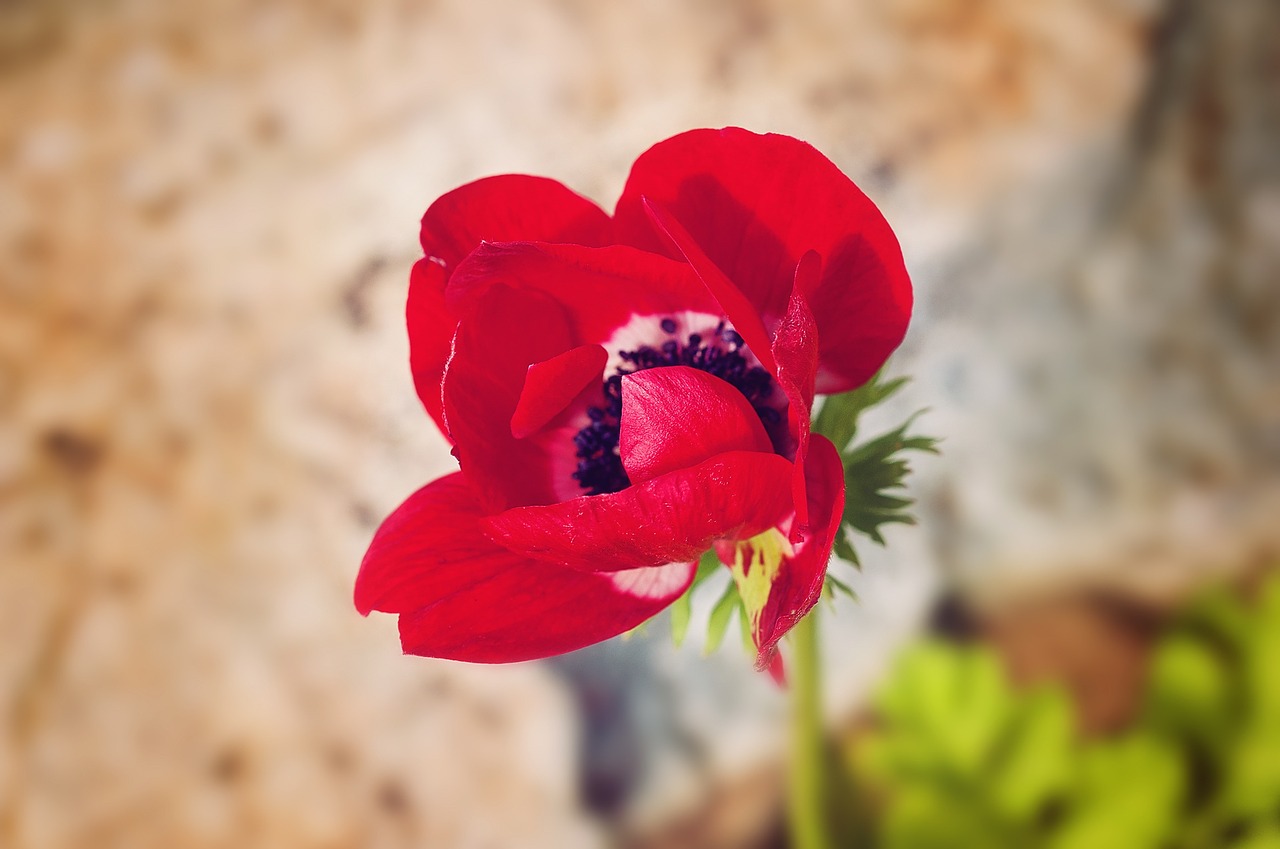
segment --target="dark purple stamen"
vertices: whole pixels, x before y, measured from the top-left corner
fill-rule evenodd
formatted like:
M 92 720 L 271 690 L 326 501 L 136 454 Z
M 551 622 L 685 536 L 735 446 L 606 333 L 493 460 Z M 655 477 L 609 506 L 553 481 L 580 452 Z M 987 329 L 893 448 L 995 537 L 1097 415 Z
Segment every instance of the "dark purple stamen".
M 589 407 L 586 412 L 590 422 L 578 432 L 574 439 L 578 464 L 573 476 L 589 495 L 605 494 L 626 488 L 630 483 L 618 453 L 619 430 L 622 411 L 621 380 L 624 375 L 656 367 L 683 365 L 693 367 L 721 378 L 742 392 L 768 430 L 781 421 L 781 414 L 768 403 L 773 393 L 773 378 L 764 368 L 750 363 L 745 354 L 742 338 L 722 322 L 716 328 L 713 341 L 705 344 L 701 334 L 690 334 L 685 345 L 670 339 L 657 348 L 648 345 L 617 354 L 628 366 L 620 366 L 603 383 L 603 405 Z M 665 317 L 659 324 L 667 335 L 674 334 L 678 326 L 675 320 Z

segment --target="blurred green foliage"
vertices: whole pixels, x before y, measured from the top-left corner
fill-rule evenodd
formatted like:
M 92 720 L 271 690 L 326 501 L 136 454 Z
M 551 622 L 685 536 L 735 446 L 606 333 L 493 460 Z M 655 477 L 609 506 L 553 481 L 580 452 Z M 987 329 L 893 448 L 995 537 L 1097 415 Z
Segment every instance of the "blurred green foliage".
M 859 810 L 872 812 L 857 845 L 905 849 L 1280 849 L 1280 576 L 1271 577 L 1250 609 L 1225 589 L 1208 592 L 1189 604 L 1158 642 L 1152 655 L 1141 713 L 1132 728 L 1117 737 L 1088 741 L 1076 729 L 1071 701 L 1059 687 L 1041 687 L 1020 693 L 1011 686 L 993 649 L 925 641 L 903 654 L 875 700 L 878 725 L 850 747 L 851 782 L 872 801 L 860 800 Z

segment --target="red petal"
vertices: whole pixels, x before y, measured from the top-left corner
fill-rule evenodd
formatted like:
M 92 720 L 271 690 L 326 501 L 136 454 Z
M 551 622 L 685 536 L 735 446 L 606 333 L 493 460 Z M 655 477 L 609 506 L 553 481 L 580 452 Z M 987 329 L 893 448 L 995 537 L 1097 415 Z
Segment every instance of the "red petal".
M 510 555 L 478 532 L 478 504 L 474 494 L 461 473 L 453 473 L 433 481 L 406 499 L 379 527 L 362 562 L 355 584 L 355 606 L 363 616 L 373 611 L 401 613 L 418 609 L 450 595 L 466 590 L 472 583 L 473 574 L 485 574 L 494 571 L 509 560 Z
M 720 453 L 738 450 L 770 453 L 772 445 L 758 415 L 740 391 L 723 379 L 687 366 L 673 366 L 645 370 L 622 378 L 622 411 L 619 446 L 622 462 L 632 483 L 639 483 L 662 474 L 695 465 Z
M 733 324 L 734 328 L 768 371 L 775 371 L 767 332 L 757 306 L 751 302 L 705 253 L 680 222 L 659 204 L 646 198 L 641 199 L 651 219 L 667 236 L 693 268 L 710 293 Z
M 767 669 L 771 677 L 779 687 L 786 687 L 787 682 L 786 680 L 785 667 L 781 653 L 775 651 L 768 663 Z
M 720 314 L 719 308 L 687 264 L 622 246 L 601 248 L 533 243 L 484 244 L 463 262 L 449 284 L 445 297 L 454 311 L 463 314 L 495 282 L 539 290 L 561 302 L 570 315 L 579 343 L 594 344 L 607 342 L 615 331 L 637 315 L 667 315 L 680 309 Z
M 411 272 L 407 314 L 412 370 L 416 389 L 427 411 L 443 430 L 440 385 L 458 317 L 445 307 L 444 290 L 454 267 L 483 241 L 537 240 L 595 245 L 612 244 L 612 225 L 607 215 L 591 202 L 553 180 L 523 175 L 506 175 L 482 179 L 456 188 L 433 203 L 422 219 L 420 237 L 426 257 L 418 261 Z
M 573 650 L 628 631 L 666 606 L 686 589 L 693 577 L 693 564 L 672 564 L 658 569 L 601 575 L 569 570 L 517 556 L 493 544 L 479 531 L 480 508 L 473 491 L 459 472 L 439 479 L 415 493 L 382 524 L 368 550 L 356 581 L 355 604 L 361 613 L 377 610 L 401 613 L 400 628 L 403 647 L 407 653 L 475 662 L 504 662 L 526 660 Z
M 809 145 L 782 135 L 757 135 L 738 128 L 690 131 L 655 145 L 636 161 L 616 210 L 615 223 L 619 241 L 678 257 L 648 220 L 643 201 L 656 203 L 687 228 L 692 239 L 755 306 L 767 325 L 785 315 L 793 270 L 805 251 L 816 250 L 825 260 L 822 278 L 810 301 L 820 331 L 822 367 L 817 380 L 818 392 L 831 393 L 854 388 L 870 378 L 904 336 L 911 309 L 911 289 L 896 237 L 878 209 L 833 163 Z
M 533 442 L 514 437 L 510 426 L 521 396 L 530 364 L 551 360 L 574 346 L 572 334 L 561 306 L 541 293 L 498 285 L 491 289 L 470 314 L 459 323 L 443 385 L 445 420 L 455 444 L 454 454 L 490 513 L 514 506 L 559 501 L 558 484 L 573 485 L 573 480 L 558 481 L 549 455 Z
M 443 421 L 441 383 L 457 322 L 444 305 L 444 291 L 446 274 L 442 266 L 424 257 L 412 266 L 406 309 L 406 319 L 410 344 L 410 362 L 415 388 L 425 408 L 442 431 L 447 434 Z
M 583 648 L 629 631 L 669 605 L 689 587 L 697 567 L 690 562 L 608 574 L 579 572 L 513 557 L 501 571 L 484 579 L 464 596 L 448 598 L 427 609 L 401 615 L 398 626 L 405 653 L 473 662 L 500 663 L 539 659 Z
M 811 524 L 810 533 L 794 547 L 794 555 L 785 561 L 774 581 L 754 634 L 758 650 L 757 667 L 763 670 L 770 664 L 778 642 L 816 603 L 821 594 L 836 533 L 840 531 L 845 497 L 843 466 L 839 453 L 831 442 L 821 435 L 814 435 L 805 467 L 809 512 Z
M 461 186 L 443 195 L 428 208 L 421 222 L 420 240 L 426 256 L 438 258 L 450 274 L 455 266 L 483 242 L 528 241 L 564 242 L 598 246 L 613 243 L 611 220 L 598 206 L 554 180 L 526 175 L 512 174 L 484 178 Z
M 529 366 L 518 402 L 510 421 L 511 434 L 518 439 L 522 439 L 539 430 L 565 409 L 587 385 L 602 383 L 603 370 L 608 358 L 607 352 L 600 345 L 587 345 L 574 348 L 548 360 Z
M 792 511 L 790 484 L 791 463 L 775 454 L 735 451 L 718 455 L 695 466 L 663 474 L 615 493 L 574 498 L 557 504 L 514 508 L 485 519 L 484 526 L 496 542 L 518 553 L 587 571 L 610 571 L 697 559 L 716 539 L 750 537 L 774 525 Z
M 807 300 L 807 295 L 816 284 L 820 271 L 820 258 L 810 250 L 802 258 L 796 269 L 788 308 L 776 330 L 772 349 L 777 365 L 776 378 L 788 401 L 789 429 L 797 441 L 793 487 L 797 516 L 792 532 L 793 542 L 806 531 L 809 522 L 806 489 L 806 459 L 810 434 L 810 418 L 818 360 L 818 337 L 815 320 Z

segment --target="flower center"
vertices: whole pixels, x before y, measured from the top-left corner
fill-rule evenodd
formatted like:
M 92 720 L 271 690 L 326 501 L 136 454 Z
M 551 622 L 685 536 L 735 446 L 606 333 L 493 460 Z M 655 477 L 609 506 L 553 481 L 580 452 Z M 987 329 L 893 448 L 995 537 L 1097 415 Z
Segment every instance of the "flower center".
M 773 378 L 751 355 L 739 334 L 722 321 L 708 333 L 690 332 L 680 341 L 680 322 L 668 316 L 659 323 L 663 336 L 669 337 L 657 347 L 645 344 L 615 354 L 621 362 L 603 384 L 603 404 L 587 408 L 588 424 L 579 430 L 574 439 L 578 461 L 573 477 L 587 494 L 594 495 L 619 491 L 631 485 L 619 455 L 619 438 L 622 409 L 622 376 L 648 369 L 669 366 L 689 366 L 719 377 L 737 388 L 752 406 L 772 437 L 784 417 L 776 405 Z

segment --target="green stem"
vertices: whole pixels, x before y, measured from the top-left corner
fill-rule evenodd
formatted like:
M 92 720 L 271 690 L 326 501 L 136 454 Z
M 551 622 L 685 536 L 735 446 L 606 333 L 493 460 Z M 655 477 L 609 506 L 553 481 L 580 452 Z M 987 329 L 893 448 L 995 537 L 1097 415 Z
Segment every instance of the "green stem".
M 826 807 L 824 729 L 821 698 L 821 679 L 817 621 L 818 608 L 814 607 L 793 629 L 789 676 L 793 703 L 791 755 L 788 809 L 792 849 L 833 849 L 829 835 Z

